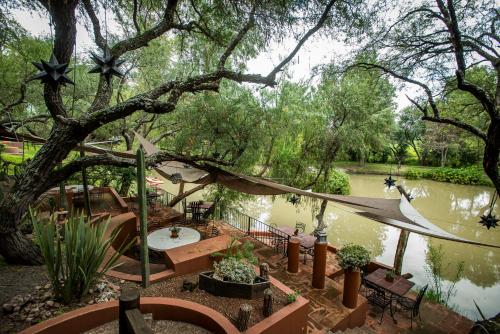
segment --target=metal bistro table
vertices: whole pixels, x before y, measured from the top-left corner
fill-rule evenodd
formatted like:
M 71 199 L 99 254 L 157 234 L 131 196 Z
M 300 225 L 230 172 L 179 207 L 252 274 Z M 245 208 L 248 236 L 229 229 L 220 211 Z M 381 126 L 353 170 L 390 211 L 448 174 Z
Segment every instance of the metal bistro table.
M 147 240 L 148 244 L 148 248 L 157 251 L 163 251 L 174 248 L 193 243 L 200 241 L 201 237 L 200 233 L 197 230 L 186 227 L 180 227 L 179 235 L 176 239 L 171 237 L 171 232 L 169 228 L 163 228 L 155 231 L 148 235 Z
M 365 276 L 365 280 L 374 285 L 383 289 L 391 294 L 391 303 L 390 308 L 391 316 L 395 322 L 394 314 L 392 306 L 392 301 L 394 296 L 402 297 L 416 284 L 412 282 L 399 275 L 395 276 L 392 282 L 386 280 L 386 273 L 390 271 L 380 268 Z

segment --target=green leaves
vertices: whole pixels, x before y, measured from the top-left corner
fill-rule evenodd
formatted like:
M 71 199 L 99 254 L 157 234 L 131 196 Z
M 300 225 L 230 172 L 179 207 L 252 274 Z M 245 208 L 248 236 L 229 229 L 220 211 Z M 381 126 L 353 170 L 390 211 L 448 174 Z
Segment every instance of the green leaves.
M 135 239 L 128 244 L 122 244 L 111 257 L 106 254 L 117 237 L 120 230 L 115 228 L 107 239 L 106 232 L 109 221 L 90 224 L 83 215 L 69 217 L 63 227 L 56 222 L 55 215 L 51 216 L 50 221 L 46 223 L 40 222 L 31 209 L 28 214 L 33 223 L 35 236 L 42 252 L 55 296 L 66 303 L 81 299 L 98 281 L 106 272 L 115 266 L 118 259 L 134 243 Z
M 370 253 L 367 249 L 360 245 L 352 244 L 347 244 L 336 253 L 336 257 L 339 262 L 339 265 L 344 269 L 353 268 L 358 268 L 358 269 L 363 267 L 370 262 Z

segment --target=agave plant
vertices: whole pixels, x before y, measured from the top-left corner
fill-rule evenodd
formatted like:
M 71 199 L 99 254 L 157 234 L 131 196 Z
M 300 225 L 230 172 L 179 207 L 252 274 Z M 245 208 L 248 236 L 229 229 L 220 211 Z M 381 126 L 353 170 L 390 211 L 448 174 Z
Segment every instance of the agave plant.
M 54 214 L 48 223 L 40 222 L 31 209 L 29 215 L 33 223 L 35 235 L 43 255 L 55 297 L 67 304 L 75 300 L 79 300 L 93 288 L 101 277 L 109 270 L 116 266 L 118 258 L 135 242 L 135 238 L 129 244 L 123 244 L 109 257 L 105 256 L 119 234 L 120 229 L 113 230 L 109 238 L 104 237 L 110 221 L 94 224 L 90 224 L 82 214 L 78 216 L 70 216 L 64 226 L 59 228 Z

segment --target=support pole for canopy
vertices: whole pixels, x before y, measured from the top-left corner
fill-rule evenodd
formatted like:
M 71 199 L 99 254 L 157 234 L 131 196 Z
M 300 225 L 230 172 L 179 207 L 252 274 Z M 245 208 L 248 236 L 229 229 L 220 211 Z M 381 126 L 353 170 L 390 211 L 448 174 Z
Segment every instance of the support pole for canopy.
M 149 255 L 147 241 L 147 206 L 146 199 L 145 176 L 145 164 L 144 153 L 140 147 L 137 151 L 136 159 L 137 165 L 137 181 L 138 195 L 137 199 L 139 206 L 140 234 L 140 249 L 141 265 L 142 283 L 144 287 L 149 287 L 149 276 L 150 272 L 149 265 Z
M 395 256 L 394 265 L 393 265 L 395 273 L 398 275 L 402 275 L 402 268 L 403 260 L 409 236 L 409 231 L 402 229 L 399 238 Z
M 66 197 L 65 182 L 63 181 L 61 181 L 59 185 L 59 194 L 60 200 L 59 205 L 59 209 L 69 210 Z M 62 168 L 62 163 L 60 165 Z
M 403 260 L 407 245 L 410 233 L 408 230 L 401 229 L 397 247 L 396 250 L 394 262 L 394 270 L 397 275 L 402 275 L 402 270 Z M 398 185 L 397 188 L 402 195 L 409 201 L 411 201 L 411 197 L 406 191 L 403 187 Z
M 86 171 L 86 168 L 83 167 L 81 171 L 82 175 L 83 190 L 84 196 L 84 203 L 85 209 L 87 213 L 87 216 L 90 217 L 92 216 L 89 193 L 88 188 L 88 183 Z M 83 144 L 79 144 L 82 148 L 80 151 L 80 157 L 84 157 L 85 153 L 83 149 Z

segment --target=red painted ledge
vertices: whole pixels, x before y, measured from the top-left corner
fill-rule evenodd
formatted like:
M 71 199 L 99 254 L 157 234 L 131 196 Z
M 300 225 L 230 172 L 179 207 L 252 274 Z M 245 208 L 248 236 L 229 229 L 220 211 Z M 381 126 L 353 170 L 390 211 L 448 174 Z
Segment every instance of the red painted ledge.
M 141 304 L 140 308 L 142 313 L 152 313 L 155 320 L 173 320 L 186 322 L 197 325 L 218 334 L 235 334 L 240 333 L 234 325 L 224 316 L 218 312 L 208 307 L 192 302 L 178 299 L 159 297 L 141 297 Z M 24 330 L 19 333 L 26 334 L 56 334 L 79 333 L 84 332 L 104 324 L 118 319 L 118 301 L 114 300 L 109 302 L 86 306 L 45 321 Z

